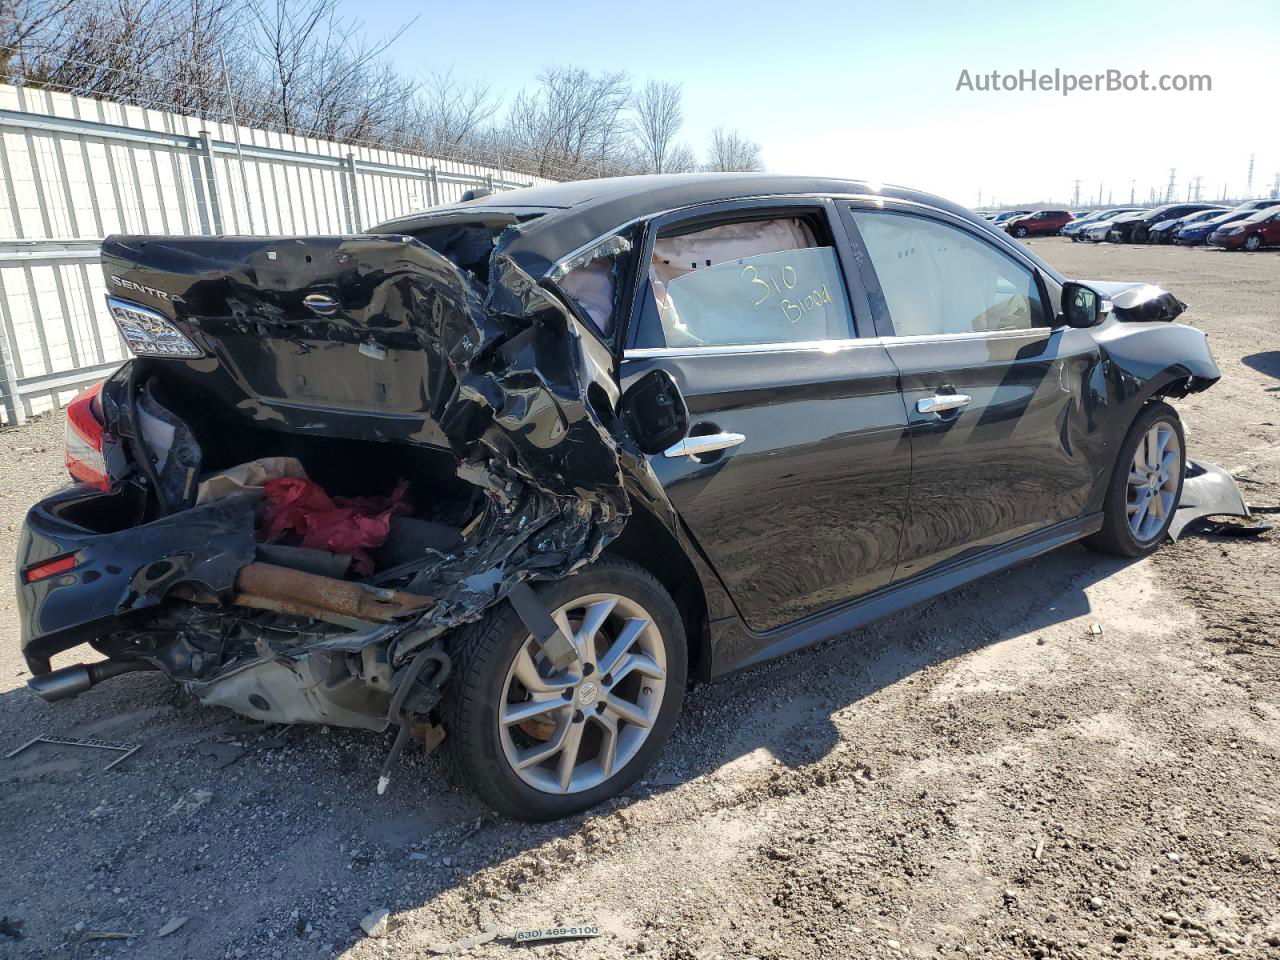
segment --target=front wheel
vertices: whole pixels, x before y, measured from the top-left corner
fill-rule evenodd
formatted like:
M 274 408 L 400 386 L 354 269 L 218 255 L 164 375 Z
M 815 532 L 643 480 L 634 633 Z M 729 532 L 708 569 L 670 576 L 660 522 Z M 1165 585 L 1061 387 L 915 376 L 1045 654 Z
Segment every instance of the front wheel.
M 1246 238 L 1244 245 L 1245 249 L 1252 252 L 1259 250 L 1262 245 L 1261 237 L 1255 234 Z
M 586 809 L 627 789 L 649 768 L 668 739 L 681 709 L 687 674 L 687 649 L 681 617 L 672 599 L 652 575 L 632 563 L 605 556 L 582 572 L 539 588 L 539 595 L 566 636 L 572 639 L 579 656 L 566 670 L 555 671 L 510 604 L 501 604 L 480 621 L 459 630 L 453 650 L 455 674 L 442 703 L 448 761 L 460 779 L 493 808 L 512 818 L 538 821 L 553 820 Z
M 1185 471 L 1185 436 L 1177 411 L 1162 401 L 1147 405 L 1135 420 L 1121 446 L 1104 503 L 1103 529 L 1085 540 L 1086 545 L 1099 551 L 1127 557 L 1138 557 L 1153 552 L 1166 534 L 1180 499 Z
M 1027 228 L 1019 226 L 1015 230 L 1015 235 L 1019 238 L 1024 238 L 1027 236 L 1028 232 Z

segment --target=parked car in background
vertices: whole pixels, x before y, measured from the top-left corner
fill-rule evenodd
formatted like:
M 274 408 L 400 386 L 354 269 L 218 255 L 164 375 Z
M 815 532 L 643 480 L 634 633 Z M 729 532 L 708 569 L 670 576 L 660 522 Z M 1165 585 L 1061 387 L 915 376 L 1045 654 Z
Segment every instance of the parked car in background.
M 996 214 L 991 222 L 997 226 L 1002 226 L 1009 220 L 1015 217 L 1023 216 L 1029 214 L 1034 211 L 1028 209 L 1018 210 L 1003 211 Z
M 1209 220 L 1229 211 L 1224 207 L 1217 206 L 1183 216 L 1168 219 L 1158 222 L 1151 227 L 1147 235 L 1147 242 L 1154 244 L 1171 243 L 1177 231 L 1186 225 Z
M 1233 209 L 1238 211 L 1249 210 L 1258 210 L 1270 208 L 1270 207 L 1280 205 L 1280 198 L 1263 198 L 1243 202 Z
M 1074 220 L 1061 229 L 1060 234 L 1064 236 L 1069 236 L 1075 243 L 1095 238 L 1084 235 L 1088 229 L 1104 224 L 1120 215 L 1135 212 L 1143 208 L 1133 207 L 1122 207 L 1093 212 L 1083 219 Z M 1097 240 L 1105 239 L 1105 226 Z
M 1075 540 L 1123 557 L 1151 554 L 1166 536 L 1190 475 L 1183 427 L 1170 400 L 1211 387 L 1220 377 L 1203 332 L 1176 322 L 1185 305 L 1144 282 L 1075 282 L 969 211 L 930 195 L 852 181 L 757 175 L 694 174 L 561 182 L 434 208 L 346 237 L 111 236 L 102 244 L 110 311 L 135 357 L 68 406 L 66 462 L 75 480 L 32 506 L 21 531 L 16 564 L 21 644 L 36 692 L 56 701 L 133 670 L 160 670 L 198 700 L 268 722 L 307 722 L 397 734 L 378 784 L 383 789 L 412 729 L 441 724 L 451 765 L 491 808 L 531 821 L 563 817 L 619 794 L 644 775 L 673 731 L 689 678 L 712 679 L 837 635 Z M 50 658 L 86 643 L 108 659 L 54 670 Z
M 1197 203 L 1173 203 L 1116 218 L 1107 233 L 1106 239 L 1111 242 L 1145 243 L 1150 229 L 1155 223 L 1211 208 L 1214 204 Z
M 1200 220 L 1193 223 L 1185 223 L 1176 233 L 1173 239 L 1174 243 L 1180 245 L 1197 245 L 1205 243 L 1210 235 L 1223 226 L 1254 216 L 1259 211 L 1255 209 L 1237 210 L 1225 211 L 1207 219 Z
M 1235 223 L 1219 227 L 1208 238 L 1208 244 L 1229 249 L 1256 251 L 1265 246 L 1280 246 L 1280 209 L 1266 208 Z
M 1055 235 L 1073 219 L 1072 214 L 1064 209 L 1043 209 L 1024 216 L 1011 218 L 1004 223 L 1004 229 L 1013 236 L 1022 237 L 1037 235 Z

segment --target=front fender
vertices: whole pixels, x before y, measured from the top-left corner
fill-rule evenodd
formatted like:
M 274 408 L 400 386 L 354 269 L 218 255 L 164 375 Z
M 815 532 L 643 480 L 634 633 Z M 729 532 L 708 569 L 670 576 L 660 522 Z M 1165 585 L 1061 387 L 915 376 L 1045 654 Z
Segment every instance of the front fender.
M 1222 378 L 1204 332 L 1183 324 L 1157 321 L 1127 322 L 1114 317 L 1096 329 L 1095 336 L 1114 370 L 1124 383 L 1123 398 L 1137 396 L 1143 401 L 1156 394 L 1168 392 L 1172 384 L 1178 396 L 1206 389 Z

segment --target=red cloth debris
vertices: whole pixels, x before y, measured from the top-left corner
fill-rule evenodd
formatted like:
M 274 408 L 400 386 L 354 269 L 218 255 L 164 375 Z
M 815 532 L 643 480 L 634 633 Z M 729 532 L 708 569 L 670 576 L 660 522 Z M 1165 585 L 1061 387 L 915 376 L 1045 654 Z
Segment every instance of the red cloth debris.
M 302 547 L 352 555 L 354 569 L 360 576 L 373 572 L 373 562 L 366 550 L 382 545 L 389 533 L 391 516 L 411 513 L 407 500 L 408 480 L 400 481 L 390 495 L 379 497 L 332 498 L 317 484 L 309 479 L 293 477 L 281 477 L 265 481 L 266 510 L 259 527 L 258 536 L 261 541 L 274 542 L 290 532 L 300 535 Z

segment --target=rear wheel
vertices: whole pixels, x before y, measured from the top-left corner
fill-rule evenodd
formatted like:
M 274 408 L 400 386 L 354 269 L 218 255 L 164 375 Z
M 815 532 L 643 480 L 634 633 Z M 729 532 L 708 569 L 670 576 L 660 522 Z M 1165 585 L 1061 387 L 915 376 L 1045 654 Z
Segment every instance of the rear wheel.
M 579 656 L 566 670 L 554 670 L 510 604 L 502 604 L 481 621 L 457 633 L 454 677 L 442 706 L 448 756 L 455 771 L 484 801 L 505 815 L 525 820 L 551 820 L 583 810 L 621 792 L 636 781 L 652 763 L 671 734 L 682 703 L 687 673 L 687 651 L 681 618 L 671 598 L 652 576 L 631 562 L 604 557 L 580 573 L 540 588 L 539 595 L 564 633 L 573 640 Z
M 1166 403 L 1156 402 L 1145 407 L 1131 427 L 1121 447 L 1104 504 L 1103 529 L 1085 540 L 1088 546 L 1103 552 L 1129 557 L 1142 556 L 1154 551 L 1166 534 L 1180 499 L 1185 471 L 1185 437 L 1178 413 Z

